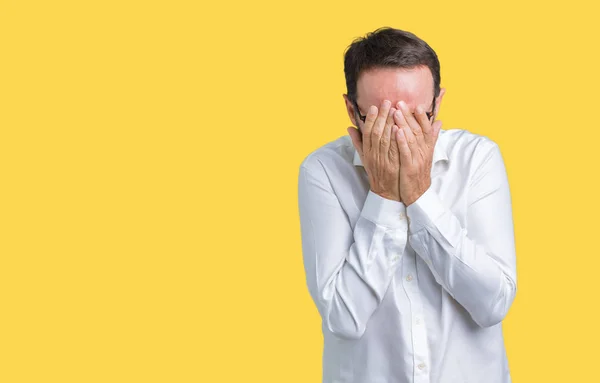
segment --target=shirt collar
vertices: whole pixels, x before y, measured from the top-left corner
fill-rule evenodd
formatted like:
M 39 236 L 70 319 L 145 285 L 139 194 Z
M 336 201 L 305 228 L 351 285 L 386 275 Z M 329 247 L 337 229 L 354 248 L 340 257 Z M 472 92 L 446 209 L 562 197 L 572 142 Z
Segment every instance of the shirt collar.
M 432 164 L 434 164 L 439 161 L 444 160 L 449 161 L 449 158 L 447 154 L 447 150 L 444 129 L 440 129 L 439 135 L 435 145 L 433 157 Z M 364 166 L 356 149 L 354 149 L 354 153 L 353 164 L 356 166 Z

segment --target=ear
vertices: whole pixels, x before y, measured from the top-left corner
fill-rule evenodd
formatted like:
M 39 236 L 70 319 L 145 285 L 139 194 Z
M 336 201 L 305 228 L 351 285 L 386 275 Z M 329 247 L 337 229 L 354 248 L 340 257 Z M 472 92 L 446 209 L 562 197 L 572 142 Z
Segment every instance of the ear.
M 350 100 L 347 95 L 348 94 L 343 94 L 343 97 L 345 101 L 345 106 L 349 117 L 352 123 L 355 127 L 359 127 L 358 126 L 356 119 L 356 114 L 353 103 Z
M 441 105 L 442 100 L 445 93 L 445 88 L 441 88 L 438 96 L 436 99 L 436 103 L 434 111 L 434 122 L 437 118 Z

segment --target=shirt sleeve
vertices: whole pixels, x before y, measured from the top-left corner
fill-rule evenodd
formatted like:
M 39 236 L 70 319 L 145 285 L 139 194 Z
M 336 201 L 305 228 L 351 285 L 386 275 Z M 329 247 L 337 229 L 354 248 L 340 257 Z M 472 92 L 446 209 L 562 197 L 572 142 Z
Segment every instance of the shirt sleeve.
M 409 241 L 416 253 L 423 258 L 437 281 L 450 295 L 466 309 L 477 324 L 483 327 L 493 326 L 504 319 L 514 299 L 516 292 L 516 259 L 511 199 L 505 166 L 498 145 L 492 141 L 492 147 L 473 174 L 467 190 L 467 228 L 463 227 L 456 216 L 444 204 L 435 191 L 431 187 L 416 201 L 406 208 L 409 219 Z
M 313 166 L 310 171 L 304 164 L 300 167 L 298 191 L 303 260 L 308 288 L 322 319 L 331 333 L 341 338 L 350 339 L 359 339 L 365 331 L 369 318 L 382 301 L 408 241 L 408 223 L 406 217 L 406 206 L 401 202 L 384 198 L 373 192 L 369 191 L 356 224 L 353 228 L 335 193 L 323 167 L 319 161 L 313 161 L 320 166 Z

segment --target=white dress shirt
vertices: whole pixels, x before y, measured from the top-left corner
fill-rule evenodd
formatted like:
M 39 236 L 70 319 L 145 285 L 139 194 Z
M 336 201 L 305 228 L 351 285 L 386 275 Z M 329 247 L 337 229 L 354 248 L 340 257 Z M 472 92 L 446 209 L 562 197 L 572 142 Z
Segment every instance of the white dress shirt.
M 349 136 L 345 135 L 316 149 L 305 158 L 300 166 L 298 190 L 303 259 L 308 289 L 321 317 L 324 341 L 323 356 L 323 383 L 511 383 L 501 323 L 513 301 L 516 291 L 516 262 L 511 200 L 505 165 L 498 145 L 489 138 L 460 129 L 441 129 L 434 151 L 430 188 L 415 202 L 407 207 L 404 203 L 384 198 L 371 192 L 366 172 Z

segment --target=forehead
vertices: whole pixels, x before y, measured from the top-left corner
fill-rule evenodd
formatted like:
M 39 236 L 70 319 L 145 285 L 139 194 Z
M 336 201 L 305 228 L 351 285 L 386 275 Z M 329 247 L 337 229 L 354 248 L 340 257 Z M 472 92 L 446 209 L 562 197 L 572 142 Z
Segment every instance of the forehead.
M 433 78 L 429 69 L 427 66 L 419 66 L 410 69 L 402 68 L 376 68 L 370 69 L 361 73 L 357 82 L 357 99 L 359 104 L 365 107 L 372 105 L 379 106 L 383 100 L 390 100 L 394 106 L 398 101 L 402 100 L 408 104 L 411 108 L 417 105 L 422 104 L 429 106 L 433 97 Z

